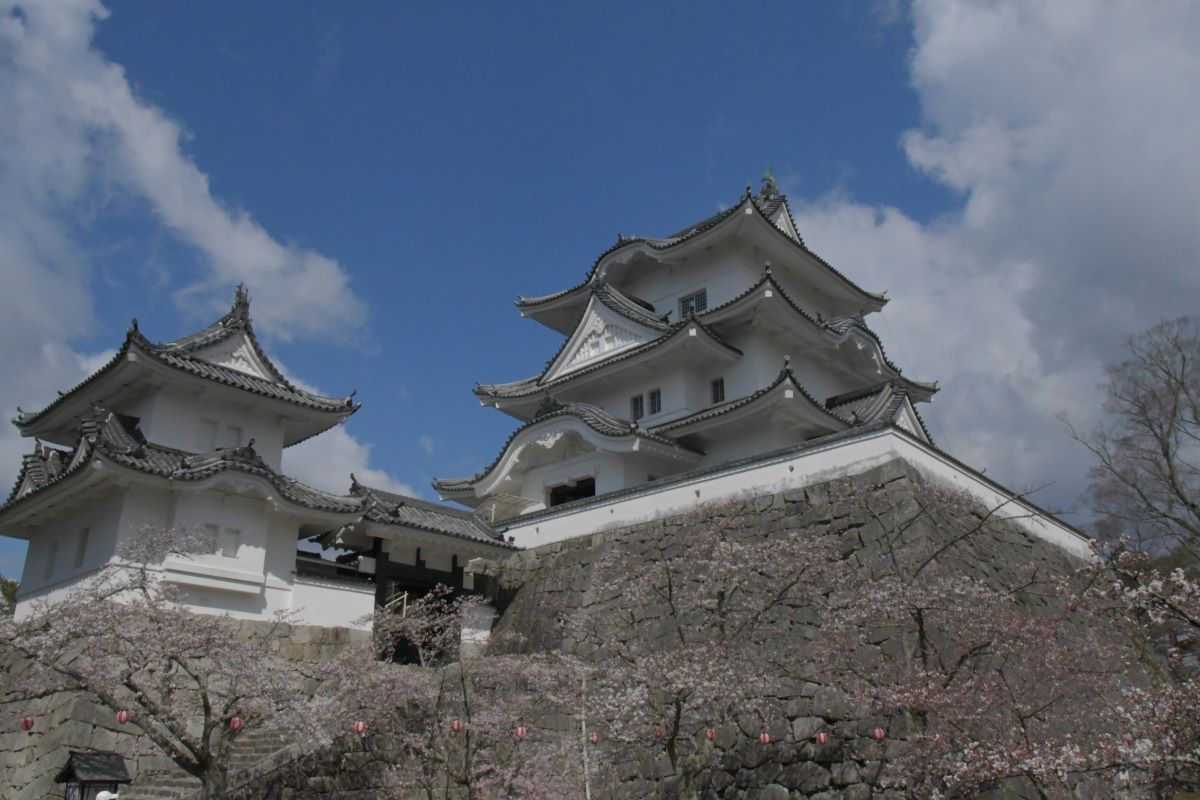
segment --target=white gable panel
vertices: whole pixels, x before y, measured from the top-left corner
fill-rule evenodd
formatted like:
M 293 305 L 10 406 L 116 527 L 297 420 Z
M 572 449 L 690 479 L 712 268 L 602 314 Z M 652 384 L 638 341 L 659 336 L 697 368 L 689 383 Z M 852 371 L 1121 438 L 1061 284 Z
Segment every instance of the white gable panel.
M 547 371 L 545 380 L 553 380 L 618 353 L 651 341 L 660 335 L 611 311 L 593 299 L 579 324 L 563 351 Z
M 799 242 L 800 238 L 792 223 L 787 207 L 786 203 L 782 203 L 771 222 L 779 229 L 795 241 Z
M 214 364 L 226 367 L 267 380 L 276 380 L 270 370 L 258 356 L 246 335 L 242 334 L 228 339 L 212 346 L 191 353 L 192 357 Z
M 923 441 L 929 441 L 923 429 L 909 400 L 905 399 L 904 403 L 897 411 L 893 418 L 893 422 L 902 429 L 912 434 Z

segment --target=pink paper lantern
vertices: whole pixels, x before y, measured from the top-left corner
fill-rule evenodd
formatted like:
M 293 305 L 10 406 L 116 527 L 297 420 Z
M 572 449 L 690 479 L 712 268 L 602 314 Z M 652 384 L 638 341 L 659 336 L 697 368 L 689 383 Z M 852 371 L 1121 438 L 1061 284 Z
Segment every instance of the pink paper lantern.
M 819 731 L 815 736 L 815 740 L 818 745 L 823 746 L 827 744 L 829 740 L 829 736 L 827 732 L 823 731 Z
M 527 733 L 527 728 L 522 725 L 518 725 L 515 730 L 515 733 L 518 738 L 524 738 Z
M 886 735 L 884 730 L 880 727 L 876 727 L 872 733 L 873 738 L 878 742 L 882 742 L 885 738 Z
M 239 732 L 243 729 L 245 724 L 242 718 L 235 716 L 230 719 L 229 724 L 230 730 L 235 733 Z
M 366 731 L 366 725 L 365 721 L 361 720 L 357 720 L 353 726 L 353 732 L 361 736 L 364 736 Z
M 760 734 L 759 739 L 760 743 L 764 745 L 769 745 L 771 740 L 770 734 L 764 731 Z
M 717 737 L 717 731 L 713 728 L 707 728 L 705 735 L 707 740 L 711 742 L 715 741 Z
M 589 734 L 589 739 L 590 743 L 594 745 L 599 743 L 601 738 L 600 734 L 597 732 L 593 732 Z
M 663 726 L 659 725 L 655 725 L 653 728 L 653 735 L 655 739 L 661 739 L 664 737 L 665 733 Z
M 118 723 L 123 725 L 129 722 L 130 718 L 130 712 L 127 710 L 119 710 L 116 716 Z
M 34 718 L 31 716 L 24 716 L 21 721 L 22 728 L 26 731 L 30 731 L 34 726 Z
M 461 719 L 455 719 L 451 722 L 450 727 L 452 732 L 457 733 L 461 731 L 463 727 L 463 723 Z

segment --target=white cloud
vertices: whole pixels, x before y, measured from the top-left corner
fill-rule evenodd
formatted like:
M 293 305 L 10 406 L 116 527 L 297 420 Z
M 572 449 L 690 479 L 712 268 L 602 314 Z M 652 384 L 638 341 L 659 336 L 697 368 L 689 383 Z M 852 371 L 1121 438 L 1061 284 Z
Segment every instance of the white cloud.
M 419 437 L 418 442 L 422 449 L 428 454 L 432 455 L 435 448 L 435 441 L 433 437 L 428 435 L 423 435 Z
M 1021 487 L 1056 481 L 1049 500 L 1070 505 L 1082 487 L 1086 458 L 1052 417 L 1063 408 L 1086 428 L 1098 412 L 1101 365 L 1119 355 L 1121 338 L 1167 316 L 1196 311 L 1200 295 L 1200 8 L 1191 3 L 1142 3 L 1025 0 L 1001 4 L 971 0 L 917 0 L 912 9 L 915 39 L 910 68 L 924 118 L 922 129 L 904 133 L 901 147 L 912 165 L 963 196 L 960 209 L 930 225 L 921 225 L 896 209 L 873 208 L 837 194 L 798 208 L 798 221 L 809 244 L 869 288 L 887 288 L 892 299 L 880 334 L 904 348 L 894 356 L 915 376 L 943 381 L 931 415 L 948 450 Z
M 79 355 L 74 344 L 94 332 L 95 323 L 84 228 L 102 222 L 115 197 L 133 199 L 175 237 L 202 255 L 202 267 L 171 277 L 182 303 L 223 312 L 231 285 L 243 280 L 255 291 L 255 318 L 261 330 L 276 338 L 343 336 L 361 330 L 365 304 L 351 291 L 347 274 L 332 258 L 275 239 L 245 212 L 226 208 L 210 191 L 208 179 L 182 149 L 183 128 L 167 114 L 136 95 L 124 71 L 92 46 L 95 24 L 108 13 L 96 0 L 29 2 L 0 1 L 0 221 L 0 276 L 6 286 L 20 289 L 0 294 L 0 369 L 14 378 L 0 386 L 0 413 L 8 418 L 20 402 L 35 408 L 81 380 L 102 358 Z M 8 425 L 0 425 L 0 483 L 14 480 L 22 452 L 29 448 Z
M 370 487 L 412 496 L 419 496 L 412 487 L 396 480 L 384 471 L 370 466 L 371 445 L 360 442 L 348 433 L 343 426 L 338 426 L 320 435 L 284 450 L 283 469 L 285 473 L 305 483 L 330 492 L 345 493 L 349 489 L 351 472 L 359 482 Z

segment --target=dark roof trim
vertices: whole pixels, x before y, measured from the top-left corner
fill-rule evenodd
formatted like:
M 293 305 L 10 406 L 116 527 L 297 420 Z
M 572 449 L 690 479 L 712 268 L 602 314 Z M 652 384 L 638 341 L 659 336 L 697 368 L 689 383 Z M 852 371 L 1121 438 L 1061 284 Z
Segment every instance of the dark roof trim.
M 696 412 L 686 417 L 663 424 L 652 429 L 656 433 L 666 433 L 702 421 L 722 416 L 757 402 L 785 383 L 789 383 L 814 409 L 831 420 L 839 428 L 847 424 L 845 420 L 831 413 L 820 403 L 799 383 L 786 360 L 785 366 L 773 382 L 749 395 L 714 407 Z
M 366 498 L 368 502 L 365 519 L 378 524 L 404 526 L 432 533 L 446 535 L 478 543 L 515 549 L 514 545 L 505 542 L 502 536 L 471 512 L 365 486 L 359 483 L 352 474 L 351 495 Z
M 232 309 L 219 319 L 201 330 L 175 341 L 162 344 L 153 343 L 139 332 L 136 319 L 132 323 L 119 350 L 106 364 L 39 411 L 19 413 L 12 421 L 19 428 L 29 427 L 119 367 L 132 351 L 169 368 L 227 386 L 315 411 L 350 416 L 362 406 L 353 400 L 353 395 L 341 398 L 317 395 L 299 388 L 287 381 L 262 350 L 249 319 L 249 299 L 244 289 L 239 285 Z M 245 334 L 256 355 L 273 377 L 269 380 L 193 357 L 192 353 L 224 341 L 240 333 Z
M 661 251 L 686 242 L 715 227 L 749 204 L 775 232 L 790 244 L 831 272 L 852 290 L 881 304 L 886 304 L 887 298 L 883 295 L 866 291 L 806 246 L 803 241 L 794 239 L 770 221 L 770 215 L 777 212 L 780 205 L 784 207 L 794 228 L 795 224 L 783 195 L 775 195 L 769 198 L 751 195 L 748 191 L 737 204 L 669 237 L 661 239 L 645 237 L 619 237 L 617 242 L 601 253 L 594 262 L 581 283 L 560 292 L 533 298 L 518 298 L 516 305 L 523 309 L 536 308 L 577 292 L 592 282 L 601 263 L 612 253 L 622 248 L 639 244 Z

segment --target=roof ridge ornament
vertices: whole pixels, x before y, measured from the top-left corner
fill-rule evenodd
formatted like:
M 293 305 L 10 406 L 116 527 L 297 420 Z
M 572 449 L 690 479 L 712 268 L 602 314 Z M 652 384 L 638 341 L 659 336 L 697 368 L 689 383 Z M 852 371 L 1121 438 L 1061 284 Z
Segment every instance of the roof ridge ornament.
M 250 298 L 249 294 L 244 282 L 239 282 L 235 288 L 235 293 L 234 302 L 231 311 L 233 316 L 244 318 L 248 317 Z
M 764 273 L 767 277 L 772 275 L 772 269 L 770 260 L 766 260 L 764 263 Z
M 779 195 L 777 182 L 769 165 L 764 172 L 760 191 L 760 197 L 764 199 L 776 199 Z

